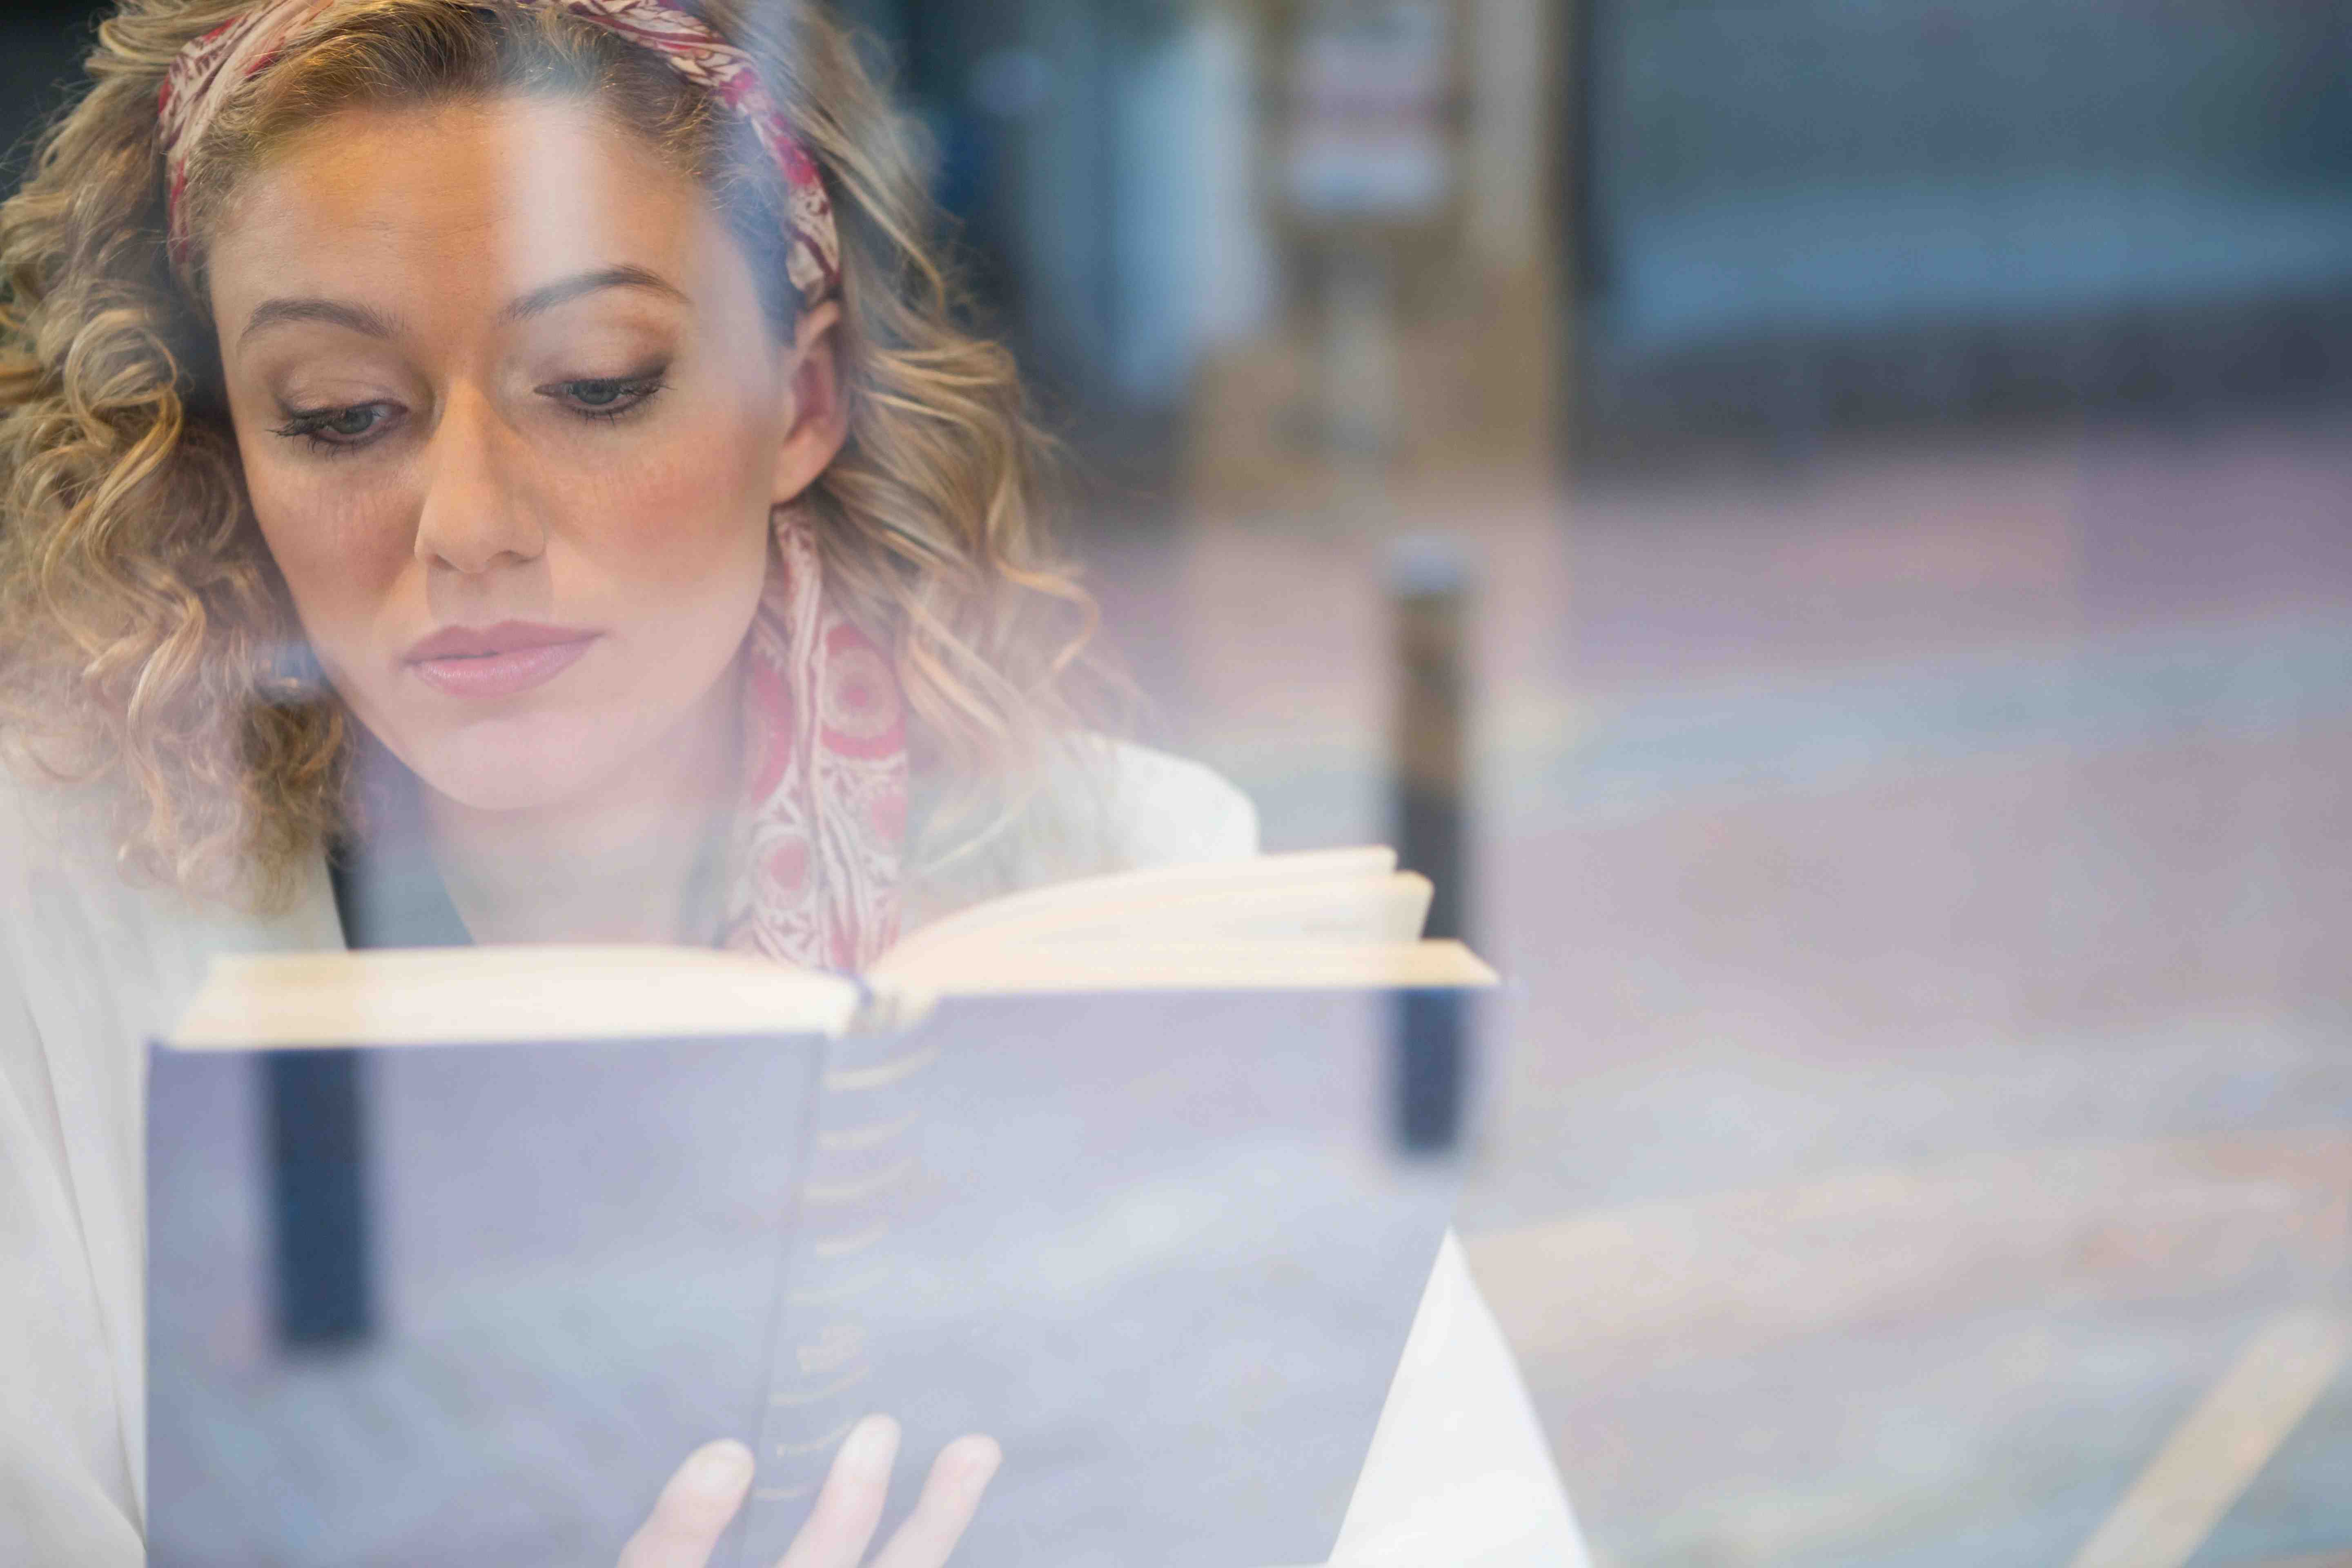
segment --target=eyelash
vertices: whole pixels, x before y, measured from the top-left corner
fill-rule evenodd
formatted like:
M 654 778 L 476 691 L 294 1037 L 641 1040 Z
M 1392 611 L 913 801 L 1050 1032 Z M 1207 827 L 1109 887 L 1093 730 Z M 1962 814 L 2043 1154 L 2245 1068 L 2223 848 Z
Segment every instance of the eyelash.
M 350 452 L 368 444 L 368 435 L 340 438 L 324 434 L 327 426 L 348 416 L 366 410 L 387 408 L 387 405 L 370 403 L 344 406 L 294 412 L 284 426 L 277 427 L 274 433 L 283 437 L 300 440 L 320 455 L 332 456 Z
M 571 411 L 584 417 L 607 422 L 617 420 L 643 407 L 667 385 L 662 379 L 667 368 L 627 377 L 580 378 L 549 384 L 534 390 L 542 395 L 583 387 L 611 388 L 629 400 L 608 407 L 571 407 Z
M 663 380 L 664 369 L 632 376 L 578 378 L 547 384 L 533 390 L 542 395 L 577 395 L 578 388 L 611 389 L 620 400 L 608 406 L 591 407 L 567 404 L 568 411 L 583 419 L 610 423 L 627 417 L 646 405 L 668 384 Z M 383 410 L 388 417 L 394 405 L 374 402 L 292 412 L 287 422 L 273 432 L 285 438 L 300 440 L 323 456 L 348 453 L 370 444 L 375 426 L 352 437 L 338 437 L 326 433 L 329 426 L 366 410 Z

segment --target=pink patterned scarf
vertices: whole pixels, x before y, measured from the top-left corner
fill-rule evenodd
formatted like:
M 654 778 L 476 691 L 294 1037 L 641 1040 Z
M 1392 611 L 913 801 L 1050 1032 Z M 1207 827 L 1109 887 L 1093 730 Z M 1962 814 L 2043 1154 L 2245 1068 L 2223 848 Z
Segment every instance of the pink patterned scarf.
M 798 508 L 776 513 L 777 553 L 747 643 L 747 764 L 723 945 L 797 963 L 848 970 L 866 967 L 897 939 L 908 784 L 904 705 L 891 658 L 825 599 L 816 539 Z
M 906 730 L 902 698 L 889 656 L 838 611 L 824 592 L 820 549 L 803 508 L 778 508 L 768 581 L 745 647 L 747 757 L 721 944 L 798 964 L 855 970 L 872 962 L 897 938 L 908 794 Z M 672 0 L 451 0 L 457 4 L 557 8 L 611 31 L 650 52 L 743 119 L 784 174 L 789 279 L 810 309 L 840 288 L 837 229 L 821 174 L 765 89 L 753 61 Z M 175 266 L 187 262 L 190 241 L 183 205 L 189 157 L 236 91 L 285 53 L 299 34 L 321 28 L 342 0 L 274 0 L 188 43 L 172 67 L 157 100 L 170 248 Z

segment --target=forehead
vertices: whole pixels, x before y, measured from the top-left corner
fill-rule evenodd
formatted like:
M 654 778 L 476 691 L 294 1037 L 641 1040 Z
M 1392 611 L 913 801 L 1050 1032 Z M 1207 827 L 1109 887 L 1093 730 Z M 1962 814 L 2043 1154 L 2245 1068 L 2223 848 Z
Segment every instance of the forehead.
M 499 300 L 583 266 L 633 264 L 663 273 L 696 298 L 726 290 L 730 247 L 698 184 L 633 133 L 579 100 L 515 98 L 338 112 L 292 140 L 239 184 L 219 214 L 207 263 L 215 309 L 225 320 L 246 296 L 327 290 L 457 306 L 477 298 Z

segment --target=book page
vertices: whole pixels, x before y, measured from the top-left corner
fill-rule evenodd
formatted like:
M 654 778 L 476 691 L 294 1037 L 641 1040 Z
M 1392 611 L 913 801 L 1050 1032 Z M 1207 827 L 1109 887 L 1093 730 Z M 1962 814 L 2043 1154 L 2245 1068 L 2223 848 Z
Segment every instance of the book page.
M 707 1037 L 803 1033 L 839 1034 L 856 1013 L 863 994 L 857 983 L 841 976 L 793 969 L 753 955 L 692 949 L 617 944 L 444 948 L 239 955 L 217 959 L 169 1042 L 182 1050 Z
M 525 945 L 242 955 L 218 959 L 169 1042 L 182 1050 L 838 1034 L 919 1015 L 936 995 L 1111 990 L 1329 989 L 1486 984 L 1493 973 L 1457 944 L 1416 944 L 1432 893 L 1425 878 L 1393 871 L 1393 852 L 1372 847 L 1152 870 L 1028 890 L 940 923 L 886 955 L 867 978 L 878 999 L 850 977 L 793 969 L 753 955 L 656 945 Z
M 1246 860 L 1184 864 L 1090 877 L 1025 889 L 960 911 L 905 937 L 874 967 L 877 973 L 888 967 L 904 973 L 923 952 L 991 931 L 1007 934 L 1097 922 L 1114 911 L 1142 911 L 1168 900 L 1280 887 L 1361 882 L 1388 877 L 1396 870 L 1396 852 L 1385 847 L 1362 847 L 1256 857 Z
M 1459 942 L 1202 942 L 1045 943 L 1016 949 L 974 943 L 929 956 L 915 975 L 896 975 L 884 998 L 916 1006 L 928 997 L 1123 991 L 1297 991 L 1484 987 L 1496 984 L 1496 973 Z
M 1000 954 L 1015 962 L 1044 950 L 1103 947 L 1163 948 L 1171 944 L 1210 942 L 1261 944 L 1279 950 L 1292 944 L 1391 946 L 1418 939 L 1425 921 L 1432 890 L 1427 879 L 1407 873 L 1389 877 L 1189 893 L 1129 904 L 1100 904 L 980 927 L 884 956 L 868 973 L 876 986 L 925 988 L 945 965 L 965 973 Z

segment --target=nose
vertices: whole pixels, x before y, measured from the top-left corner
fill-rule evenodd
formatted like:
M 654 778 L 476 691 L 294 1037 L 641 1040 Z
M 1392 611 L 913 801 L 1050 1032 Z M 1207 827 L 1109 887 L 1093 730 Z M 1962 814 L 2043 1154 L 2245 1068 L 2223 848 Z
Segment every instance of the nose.
M 473 577 L 537 559 L 545 550 L 545 532 L 528 495 L 512 431 L 504 426 L 488 399 L 459 390 L 449 395 L 423 454 L 428 467 L 414 549 L 417 557 L 426 564 Z

